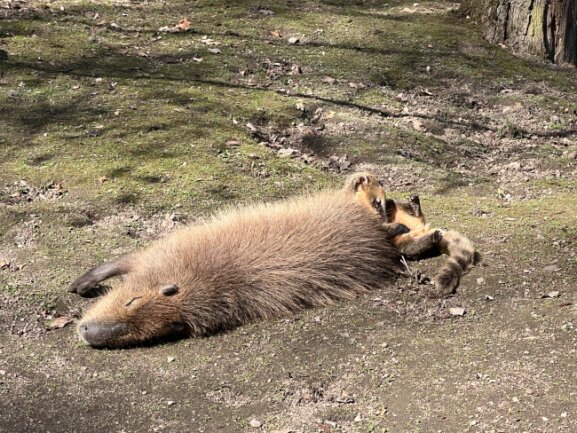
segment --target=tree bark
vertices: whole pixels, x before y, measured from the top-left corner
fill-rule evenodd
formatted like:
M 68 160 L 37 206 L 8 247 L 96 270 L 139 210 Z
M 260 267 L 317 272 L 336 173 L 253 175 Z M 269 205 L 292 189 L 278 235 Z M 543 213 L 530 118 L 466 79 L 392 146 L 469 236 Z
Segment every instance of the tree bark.
M 517 53 L 535 55 L 548 59 L 557 64 L 571 64 L 577 66 L 577 0 L 463 0 L 460 10 L 474 18 L 481 20 L 485 37 L 493 43 L 501 43 L 507 46 Z

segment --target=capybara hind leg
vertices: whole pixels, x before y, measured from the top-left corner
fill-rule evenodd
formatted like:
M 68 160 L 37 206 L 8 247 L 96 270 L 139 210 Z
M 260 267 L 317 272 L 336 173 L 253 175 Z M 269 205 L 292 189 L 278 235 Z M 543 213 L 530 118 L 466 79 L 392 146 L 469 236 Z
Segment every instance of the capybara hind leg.
M 105 263 L 91 269 L 75 280 L 70 286 L 69 291 L 84 297 L 92 297 L 95 295 L 102 294 L 91 289 L 99 283 L 111 277 L 122 275 L 130 272 L 131 269 L 129 257 L 125 256 L 113 261 Z

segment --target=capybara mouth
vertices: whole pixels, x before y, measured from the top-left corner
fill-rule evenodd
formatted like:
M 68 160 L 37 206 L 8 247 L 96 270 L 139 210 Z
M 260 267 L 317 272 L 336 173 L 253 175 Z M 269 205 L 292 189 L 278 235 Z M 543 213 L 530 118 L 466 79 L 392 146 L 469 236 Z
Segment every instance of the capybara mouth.
M 111 348 L 125 346 L 122 342 L 124 337 L 129 333 L 130 329 L 127 324 L 119 322 L 106 322 L 89 321 L 81 323 L 78 327 L 78 333 L 82 340 L 93 347 L 100 348 L 108 347 Z

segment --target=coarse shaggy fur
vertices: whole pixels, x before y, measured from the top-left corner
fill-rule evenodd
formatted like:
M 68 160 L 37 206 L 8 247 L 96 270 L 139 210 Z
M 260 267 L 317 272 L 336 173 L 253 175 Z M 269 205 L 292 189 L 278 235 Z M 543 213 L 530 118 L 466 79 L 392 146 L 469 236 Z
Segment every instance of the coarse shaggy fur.
M 108 292 L 89 309 L 81 320 L 78 330 L 84 340 L 94 346 L 118 347 L 140 343 L 179 332 L 192 336 L 202 336 L 233 328 L 251 321 L 284 317 L 304 308 L 330 305 L 336 301 L 354 298 L 359 294 L 380 287 L 398 273 L 400 254 L 390 243 L 378 215 L 355 202 L 353 193 L 345 191 L 331 191 L 271 204 L 264 204 L 225 211 L 202 223 L 181 229 L 153 243 L 147 248 L 121 259 L 124 276 L 119 284 Z

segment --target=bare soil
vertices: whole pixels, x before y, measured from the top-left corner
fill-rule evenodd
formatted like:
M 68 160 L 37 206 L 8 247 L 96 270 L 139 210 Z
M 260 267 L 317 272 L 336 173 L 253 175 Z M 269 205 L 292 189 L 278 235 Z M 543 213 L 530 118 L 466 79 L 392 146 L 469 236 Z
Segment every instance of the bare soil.
M 173 2 L 0 0 L 0 433 L 59 432 L 577 432 L 577 198 L 577 96 L 574 69 L 555 68 L 536 59 L 522 59 L 483 41 L 475 24 L 457 14 L 458 1 L 357 1 L 227 2 L 207 0 Z M 94 350 L 79 342 L 73 324 L 90 302 L 67 293 L 67 284 L 89 267 L 139 247 L 184 224 L 193 222 L 228 204 L 277 199 L 339 185 L 347 174 L 364 168 L 380 175 L 393 198 L 419 192 L 430 223 L 467 233 L 483 254 L 483 263 L 465 276 L 456 295 L 446 300 L 427 300 L 415 278 L 400 278 L 396 285 L 348 303 L 303 312 L 288 320 L 255 323 L 224 334 L 125 350 Z M 412 265 L 414 275 L 433 277 L 442 258 Z M 174 33 L 158 29 L 175 26 L 186 15 L 192 28 Z M 450 314 L 457 307 L 465 310 L 463 317 Z

